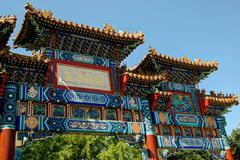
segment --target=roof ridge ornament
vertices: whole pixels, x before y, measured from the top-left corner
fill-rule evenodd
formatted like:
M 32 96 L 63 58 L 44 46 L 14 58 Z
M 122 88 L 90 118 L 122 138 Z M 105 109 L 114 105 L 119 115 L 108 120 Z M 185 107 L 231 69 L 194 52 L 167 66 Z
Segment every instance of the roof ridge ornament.
M 185 56 L 181 56 L 183 57 L 179 58 L 185 62 L 192 62 Z
M 155 55 L 159 54 L 156 50 L 155 48 L 149 47 L 148 51 L 150 55 L 153 54 L 151 55 Z
M 27 12 L 36 13 L 45 18 L 52 19 L 53 17 L 53 15 L 51 11 L 49 10 L 45 10 L 35 9 L 30 3 L 26 3 L 25 7 L 26 11 Z
M 103 32 L 104 31 L 106 33 L 115 34 L 116 32 L 112 26 L 108 24 L 104 24 Z
M 38 55 L 37 51 L 33 50 L 32 52 L 33 58 L 34 58 L 38 61 L 42 61 L 46 63 L 47 63 L 51 60 L 50 59 L 46 57 L 45 52 L 46 54 L 46 50 L 44 49 L 42 49 Z
M 16 21 L 17 19 L 15 15 L 7 15 L 5 16 L 0 16 L 0 23 L 6 23 L 7 22 L 15 26 Z

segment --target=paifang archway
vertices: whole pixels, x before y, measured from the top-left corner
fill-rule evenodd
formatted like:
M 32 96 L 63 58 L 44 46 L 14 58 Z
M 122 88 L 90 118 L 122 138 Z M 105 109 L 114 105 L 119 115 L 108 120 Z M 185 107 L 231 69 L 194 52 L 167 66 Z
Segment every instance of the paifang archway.
M 108 24 L 102 29 L 92 27 L 55 19 L 50 11 L 37 10 L 27 3 L 25 18 L 20 31 L 14 39 L 14 46 L 32 50 L 33 56 L 28 56 L 11 53 L 6 43 L 15 26 L 16 17 L 12 16 L 0 17 L 0 24 L 1 33 L 0 42 L 1 82 L 0 95 L 1 99 L 0 142 L 0 159 L 6 160 L 14 158 L 15 147 L 21 146 L 24 139 L 29 136 L 27 132 L 34 133 L 36 139 L 51 136 L 52 132 L 60 134 L 82 132 L 109 135 L 121 135 L 123 139 L 131 139 L 131 136 L 140 135 L 145 139 L 145 147 L 143 151 L 148 159 L 163 159 L 176 150 L 183 149 L 206 150 L 220 159 L 233 159 L 225 130 L 225 118 L 221 115 L 230 107 L 239 103 L 236 95 L 227 95 L 211 92 L 208 96 L 204 90 L 200 91 L 197 86 L 198 82 L 217 69 L 217 61 L 205 62 L 198 59 L 191 61 L 185 57 L 175 58 L 158 53 L 152 47 L 139 64 L 131 68 L 120 67 L 120 62 L 125 58 L 139 45 L 143 43 L 143 33 L 128 33 L 123 31 L 117 32 Z

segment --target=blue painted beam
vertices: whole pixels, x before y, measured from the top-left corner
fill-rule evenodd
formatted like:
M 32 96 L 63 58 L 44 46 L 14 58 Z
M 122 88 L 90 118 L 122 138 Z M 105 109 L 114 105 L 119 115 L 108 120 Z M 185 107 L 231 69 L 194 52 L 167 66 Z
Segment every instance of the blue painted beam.
M 173 114 L 166 112 L 158 112 L 154 111 L 156 112 L 152 112 L 153 124 L 171 125 L 178 126 L 195 127 L 199 127 L 199 128 L 203 127 L 208 128 L 212 128 L 214 129 L 219 128 L 217 124 L 217 117 L 207 116 L 202 116 L 191 114 Z M 172 117 L 173 115 L 173 119 Z
M 94 93 L 78 91 L 68 90 L 56 89 L 52 89 L 47 87 L 37 86 L 28 86 L 24 84 L 19 84 L 18 99 L 18 100 L 23 101 L 43 102 L 46 103 L 51 102 L 49 103 L 66 104 L 74 104 L 85 105 L 100 106 L 110 108 L 120 108 L 120 98 L 117 97 L 113 95 L 105 94 Z M 123 108 L 123 109 L 132 110 L 142 110 L 141 99 L 139 98 L 122 96 L 121 99 L 121 104 Z
M 17 131 L 48 131 L 64 133 L 66 132 L 70 133 L 79 132 L 98 133 L 103 134 L 109 134 L 118 135 L 116 134 L 131 135 L 140 134 L 145 135 L 145 130 L 144 123 L 140 122 L 123 122 L 119 121 L 97 120 L 87 120 L 72 118 L 53 118 L 42 116 L 17 116 L 16 132 Z
M 176 138 L 172 136 L 157 136 L 157 142 L 158 148 L 172 148 L 181 149 L 200 150 L 208 149 L 223 150 L 224 148 L 224 144 L 222 138 L 211 138 L 209 139 L 201 137 L 202 138 L 193 138 L 177 136 Z

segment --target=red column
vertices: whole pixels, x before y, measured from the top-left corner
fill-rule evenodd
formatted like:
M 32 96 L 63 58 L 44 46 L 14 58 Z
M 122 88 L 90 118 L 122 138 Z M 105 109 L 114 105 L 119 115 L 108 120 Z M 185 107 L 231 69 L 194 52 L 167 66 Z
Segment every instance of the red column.
M 229 149 L 224 150 L 226 151 L 226 158 L 225 156 L 226 160 L 234 160 L 233 154 L 232 153 L 232 149 L 231 148 Z
M 49 81 L 48 82 L 51 70 L 51 61 L 49 61 L 48 64 L 48 66 L 45 78 L 45 82 L 44 86 L 47 86 Z M 54 54 L 54 53 L 53 52 L 53 54 Z M 52 55 L 51 54 L 51 56 L 52 56 Z
M 7 74 L 5 69 L 3 69 L 2 78 L 2 83 L 0 85 L 0 96 L 2 99 L 3 96 L 6 83 L 7 78 Z
M 123 95 L 124 93 L 124 92 L 128 78 L 127 75 L 124 75 L 120 77 L 120 81 L 121 79 L 120 84 L 120 94 Z
M 201 114 L 203 116 L 206 111 L 208 106 L 209 106 L 209 102 L 208 99 L 201 99 L 200 101 L 199 99 L 200 108 L 199 106 Z
M 148 152 L 148 159 L 151 160 L 158 160 L 157 145 L 156 136 L 153 134 L 148 134 L 147 132 L 146 139 L 146 148 Z M 157 103 L 158 95 L 157 93 L 154 93 L 149 96 L 149 106 L 151 111 L 154 111 L 154 109 Z M 154 131 L 151 132 L 154 133 Z
M 151 111 L 154 111 L 154 109 L 157 103 L 158 95 L 157 93 L 154 93 L 150 95 L 149 98 L 149 103 Z
M 158 160 L 157 146 L 156 141 L 155 135 L 146 135 L 146 148 L 148 152 L 148 160 Z
M 14 129 L 4 128 L 0 131 L 1 132 L 0 135 L 1 135 L 0 138 L 0 160 L 12 160 L 14 159 L 15 147 L 15 131 Z

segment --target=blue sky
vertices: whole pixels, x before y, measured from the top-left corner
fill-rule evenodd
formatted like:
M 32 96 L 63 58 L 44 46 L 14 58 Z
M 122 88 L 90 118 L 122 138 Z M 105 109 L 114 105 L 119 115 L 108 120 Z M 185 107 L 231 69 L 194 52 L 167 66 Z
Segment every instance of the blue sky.
M 29 2 L 36 8 L 48 10 L 52 10 L 54 17 L 96 27 L 102 28 L 105 23 L 111 24 L 117 30 L 122 30 L 131 32 L 138 31 L 144 32 L 145 38 L 145 43 L 138 47 L 124 62 L 131 66 L 139 62 L 143 56 L 147 53 L 149 46 L 164 54 L 175 57 L 186 56 L 192 60 L 195 58 L 200 58 L 204 60 L 215 60 L 219 62 L 219 69 L 198 85 L 200 88 L 204 88 L 209 92 L 210 90 L 221 91 L 224 93 L 235 93 L 240 95 L 240 61 L 240 23 L 239 19 L 240 13 L 240 1 L 236 0 L 203 0 L 199 1 L 193 0 L 154 0 L 150 1 L 136 0 L 124 0 L 120 1 L 106 0 L 99 1 L 95 0 L 81 1 L 83 0 L 63 0 L 39 1 L 35 0 L 23 1 L 14 1 L 0 0 L 0 15 L 13 14 L 17 15 L 17 24 L 13 34 L 14 36 L 19 30 L 25 13 L 24 6 L 26 2 Z M 228 124 L 226 128 L 228 133 L 240 123 L 240 106 L 234 106 L 231 113 L 226 115 L 227 122 Z M 30 54 L 22 49 L 12 49 L 14 53 Z M 10 45 L 13 43 L 10 41 Z

